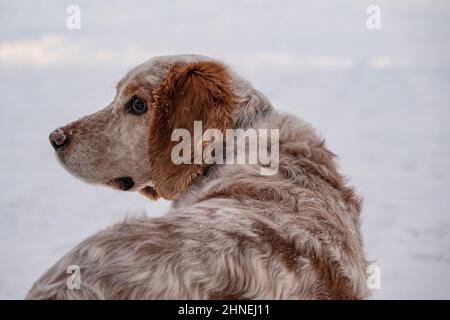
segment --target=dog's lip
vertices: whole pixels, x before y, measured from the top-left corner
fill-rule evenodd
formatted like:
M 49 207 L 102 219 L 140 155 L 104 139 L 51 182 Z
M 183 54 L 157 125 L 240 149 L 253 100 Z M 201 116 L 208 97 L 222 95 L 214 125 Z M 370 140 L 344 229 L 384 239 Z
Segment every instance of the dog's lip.
M 107 182 L 108 184 L 121 190 L 126 191 L 130 190 L 135 184 L 134 180 L 130 177 L 128 176 L 124 176 L 126 177 L 120 177 L 112 179 Z

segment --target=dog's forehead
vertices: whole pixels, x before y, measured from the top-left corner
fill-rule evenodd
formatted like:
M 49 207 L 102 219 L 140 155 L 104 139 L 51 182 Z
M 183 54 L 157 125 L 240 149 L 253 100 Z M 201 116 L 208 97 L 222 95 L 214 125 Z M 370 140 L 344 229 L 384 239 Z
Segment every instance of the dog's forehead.
M 208 61 L 214 60 L 212 58 L 205 56 L 190 54 L 186 54 L 182 55 L 178 55 L 160 56 L 154 57 L 148 60 L 129 71 L 122 80 L 121 79 L 117 86 L 119 92 L 129 85 L 141 85 L 156 86 L 164 77 L 172 65 L 178 62 L 185 62 L 185 63 L 209 60 Z

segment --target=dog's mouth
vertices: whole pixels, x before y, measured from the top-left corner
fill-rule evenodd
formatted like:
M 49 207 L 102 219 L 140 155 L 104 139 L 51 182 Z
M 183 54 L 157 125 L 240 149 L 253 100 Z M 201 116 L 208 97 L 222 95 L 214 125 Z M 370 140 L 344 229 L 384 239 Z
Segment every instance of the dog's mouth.
M 120 178 L 115 178 L 111 180 L 108 181 L 107 184 L 112 186 L 123 191 L 127 191 L 131 189 L 135 184 L 134 180 L 130 177 L 118 177 Z

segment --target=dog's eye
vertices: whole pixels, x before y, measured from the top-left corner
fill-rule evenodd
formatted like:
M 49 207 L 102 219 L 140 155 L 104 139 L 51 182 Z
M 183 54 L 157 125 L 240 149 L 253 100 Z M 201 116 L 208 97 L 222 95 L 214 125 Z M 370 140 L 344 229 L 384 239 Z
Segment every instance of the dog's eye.
M 139 115 L 144 114 L 147 110 L 147 105 L 145 101 L 137 96 L 133 96 L 130 101 L 130 112 L 136 115 Z

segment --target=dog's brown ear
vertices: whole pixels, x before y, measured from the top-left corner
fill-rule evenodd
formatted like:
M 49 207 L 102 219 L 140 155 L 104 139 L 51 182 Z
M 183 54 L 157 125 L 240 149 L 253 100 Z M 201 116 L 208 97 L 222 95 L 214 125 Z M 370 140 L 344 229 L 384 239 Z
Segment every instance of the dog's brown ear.
M 176 129 L 185 129 L 189 131 L 191 137 L 194 137 L 194 121 L 201 121 L 203 131 L 212 128 L 217 129 L 224 134 L 227 128 L 233 128 L 233 120 L 232 116 L 235 103 L 229 75 L 224 66 L 216 62 L 208 62 L 182 63 L 175 64 L 158 86 L 154 89 L 150 117 L 149 154 L 150 158 L 152 179 L 155 185 L 156 192 L 166 199 L 175 199 L 186 190 L 189 186 L 203 171 L 206 165 L 202 162 L 201 164 L 194 164 L 193 147 L 191 151 L 191 164 L 175 164 L 171 158 L 172 148 L 180 142 L 171 140 L 172 132 Z

